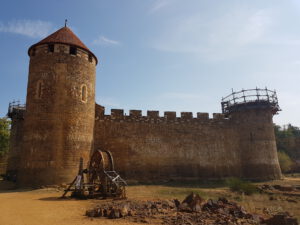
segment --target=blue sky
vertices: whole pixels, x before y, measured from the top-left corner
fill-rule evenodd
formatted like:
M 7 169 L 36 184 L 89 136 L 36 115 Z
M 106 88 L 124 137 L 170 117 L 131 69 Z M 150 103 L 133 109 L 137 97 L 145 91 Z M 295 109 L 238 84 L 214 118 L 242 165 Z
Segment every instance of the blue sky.
M 0 116 L 5 116 L 9 100 L 18 99 L 25 103 L 29 58 L 26 52 L 30 46 L 63 26 L 65 18 L 69 19 L 67 24 L 94 53 L 100 62 L 97 68 L 96 99 L 98 103 L 104 105 L 109 113 L 109 108 L 124 108 L 126 113 L 130 109 L 142 109 L 144 114 L 149 110 L 172 111 L 177 111 L 177 116 L 181 111 L 204 112 L 221 112 L 220 102 L 222 97 L 230 93 L 232 88 L 237 91 L 243 88 L 267 87 L 277 91 L 282 112 L 273 119 L 280 125 L 290 123 L 300 127 L 300 0 L 253 0 L 249 1 L 221 0 L 110 0 L 54 0 L 50 1 L 30 0 L 25 1 L 1 0 L 0 15 L 0 41 L 1 45 L 0 58 Z

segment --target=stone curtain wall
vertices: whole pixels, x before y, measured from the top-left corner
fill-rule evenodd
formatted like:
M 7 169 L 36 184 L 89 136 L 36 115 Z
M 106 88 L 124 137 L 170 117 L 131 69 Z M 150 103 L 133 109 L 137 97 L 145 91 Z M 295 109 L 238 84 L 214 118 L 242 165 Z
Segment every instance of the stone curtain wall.
M 23 146 L 22 142 L 24 129 L 23 130 L 24 120 L 25 119 L 21 118 L 20 119 L 17 115 L 12 117 L 11 130 L 10 139 L 10 143 L 8 155 L 7 169 L 7 173 L 11 175 L 17 175 L 17 172 L 19 168 L 21 160 L 20 155 L 22 151 Z M 22 111 L 22 118 L 24 114 L 24 111 Z
M 7 157 L 8 159 L 7 155 L 3 155 L 5 156 L 0 156 L 0 175 L 5 174 L 6 174 L 7 162 Z
M 176 117 L 176 112 L 165 112 L 162 118 L 157 111 L 148 111 L 147 116 L 142 116 L 140 110 L 131 110 L 130 115 L 125 116 L 122 110 L 112 110 L 110 115 L 104 115 L 104 108 L 96 104 L 96 116 L 94 140 L 94 149 L 108 150 L 112 152 L 115 163 L 115 168 L 128 180 L 155 180 L 201 178 L 222 178 L 230 176 L 243 177 L 253 179 L 279 179 L 281 174 L 277 158 L 276 147 L 272 121 L 272 113 L 267 111 L 261 112 L 263 114 L 251 113 L 250 117 L 244 112 L 228 119 L 224 119 L 222 114 L 213 114 L 213 118 L 208 118 L 208 113 L 198 113 L 197 118 L 193 118 L 191 113 L 182 113 L 180 117 Z
M 96 105 L 95 141 L 94 139 L 95 150 L 98 148 L 111 151 L 113 155 L 116 169 L 128 179 L 147 180 L 160 180 L 172 178 L 176 179 L 201 177 L 206 178 L 221 178 L 227 176 L 241 176 L 241 167 L 239 147 L 239 142 L 236 131 L 228 119 L 224 119 L 222 114 L 214 114 L 214 119 L 209 119 L 207 113 L 198 113 L 198 118 L 193 118 L 191 113 L 182 113 L 178 119 L 175 112 L 165 112 L 165 117 L 159 117 L 157 111 L 148 111 L 148 116 L 141 116 L 141 112 L 136 110 L 130 111 L 130 116 L 124 116 L 122 110 L 112 110 L 111 115 L 104 115 L 104 108 Z

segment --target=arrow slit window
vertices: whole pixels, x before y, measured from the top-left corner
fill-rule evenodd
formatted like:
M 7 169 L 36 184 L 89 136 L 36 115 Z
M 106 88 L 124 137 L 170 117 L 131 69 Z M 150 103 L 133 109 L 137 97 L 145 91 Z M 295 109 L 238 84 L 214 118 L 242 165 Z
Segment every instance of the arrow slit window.
M 36 88 L 36 97 L 37 99 L 41 99 L 43 90 L 43 81 L 39 80 L 41 81 L 38 81 Z
M 84 83 L 81 87 L 81 101 L 85 103 L 87 102 L 87 87 Z

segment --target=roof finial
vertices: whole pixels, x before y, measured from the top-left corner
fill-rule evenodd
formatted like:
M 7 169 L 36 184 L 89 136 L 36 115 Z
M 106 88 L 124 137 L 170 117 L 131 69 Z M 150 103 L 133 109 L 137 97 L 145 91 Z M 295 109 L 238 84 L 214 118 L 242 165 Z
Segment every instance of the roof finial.
M 67 25 L 67 19 L 65 19 L 65 28 Z

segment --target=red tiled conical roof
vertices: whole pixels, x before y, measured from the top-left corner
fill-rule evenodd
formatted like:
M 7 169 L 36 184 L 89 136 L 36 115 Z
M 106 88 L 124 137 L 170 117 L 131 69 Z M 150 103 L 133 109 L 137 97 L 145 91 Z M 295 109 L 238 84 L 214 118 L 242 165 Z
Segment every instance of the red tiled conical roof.
M 96 63 L 98 62 L 97 58 L 88 48 L 72 31 L 70 28 L 66 27 L 62 27 L 62 28 L 53 33 L 44 39 L 33 45 L 29 48 L 28 53 L 29 55 L 29 53 L 32 48 L 42 44 L 49 44 L 56 43 L 72 45 L 87 51 L 95 57 L 96 61 Z

